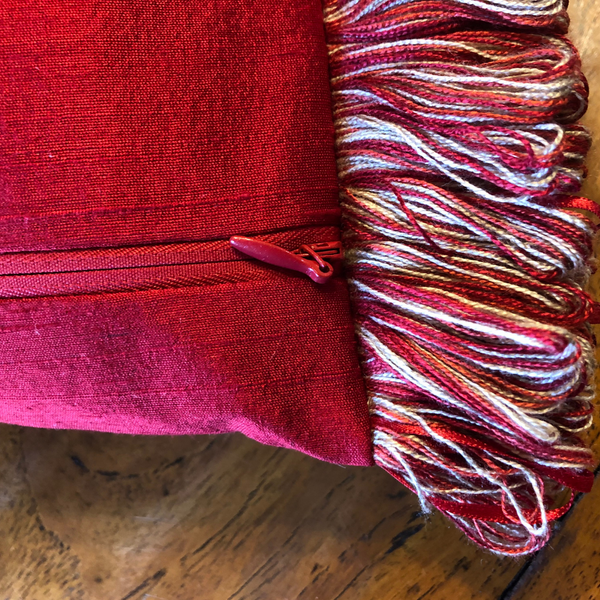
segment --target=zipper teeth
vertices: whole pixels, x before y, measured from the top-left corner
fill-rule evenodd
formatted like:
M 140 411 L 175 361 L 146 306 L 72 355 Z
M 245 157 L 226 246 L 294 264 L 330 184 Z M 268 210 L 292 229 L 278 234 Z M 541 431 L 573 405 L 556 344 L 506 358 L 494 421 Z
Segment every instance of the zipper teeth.
M 0 215 L 0 253 L 49 252 L 58 239 L 67 244 L 86 244 L 87 248 L 103 248 L 129 246 L 145 246 L 177 243 L 182 239 L 201 241 L 200 235 L 204 235 L 204 240 L 219 240 L 234 234 L 255 236 L 287 230 L 329 226 L 339 227 L 341 210 L 337 204 L 337 191 L 323 189 L 319 195 L 316 190 L 285 191 L 266 195 L 251 195 L 251 202 L 238 198 L 220 198 L 211 202 L 202 202 L 148 206 L 95 208 L 24 215 Z M 231 231 L 237 225 L 250 230 Z M 279 222 L 281 227 L 275 226 Z
M 207 242 L 197 242 L 96 249 L 0 254 L 0 299 L 32 297 L 74 295 L 96 293 L 109 293 L 208 285 L 268 277 L 273 268 L 264 266 L 234 250 L 227 239 Z M 307 243 L 315 243 L 339 239 L 339 228 L 331 226 L 294 229 L 255 237 L 291 250 Z
M 140 268 L 184 264 L 204 264 L 242 261 L 246 259 L 239 253 L 232 249 L 228 239 L 198 242 L 163 244 L 78 250 L 66 250 L 0 254 L 0 275 L 21 275 Z M 262 235 L 252 236 L 291 250 L 303 244 L 334 240 L 339 239 L 339 228 L 327 226 L 290 230 Z
M 138 268 L 182 264 L 209 263 L 239 260 L 234 256 L 229 256 L 228 243 L 223 240 L 213 242 L 201 243 L 184 243 L 146 246 L 93 249 L 78 251 L 65 251 L 24 253 L 0 255 L 0 275 L 19 275 L 61 273 Z

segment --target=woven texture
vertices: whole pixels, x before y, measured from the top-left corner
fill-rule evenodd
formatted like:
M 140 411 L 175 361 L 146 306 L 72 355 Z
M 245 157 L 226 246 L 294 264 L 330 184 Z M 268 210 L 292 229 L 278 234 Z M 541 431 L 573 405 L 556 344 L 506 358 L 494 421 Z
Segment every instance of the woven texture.
M 194 434 L 239 431 L 264 443 L 293 448 L 334 463 L 366 465 L 373 464 L 366 396 L 358 362 L 346 285 L 343 276 L 320 288 L 306 278 L 244 259 L 226 244 L 229 235 L 259 235 L 289 249 L 339 238 L 339 208 L 327 59 L 320 3 L 249 1 L 227 3 L 120 1 L 84 3 L 65 0 L 13 1 L 0 4 L 0 118 L 0 274 L 0 420 L 39 427 L 74 428 L 140 434 Z

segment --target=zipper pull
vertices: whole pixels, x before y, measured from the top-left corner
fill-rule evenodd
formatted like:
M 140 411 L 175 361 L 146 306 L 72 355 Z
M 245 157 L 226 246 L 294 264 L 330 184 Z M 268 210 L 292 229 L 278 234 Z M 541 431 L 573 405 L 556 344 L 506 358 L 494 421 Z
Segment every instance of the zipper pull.
M 229 243 L 235 248 L 245 254 L 266 263 L 300 272 L 306 274 L 315 282 L 321 284 L 326 283 L 333 275 L 343 259 L 342 242 L 327 242 L 308 245 L 304 245 L 292 252 L 270 243 L 261 240 L 240 236 L 232 236 Z

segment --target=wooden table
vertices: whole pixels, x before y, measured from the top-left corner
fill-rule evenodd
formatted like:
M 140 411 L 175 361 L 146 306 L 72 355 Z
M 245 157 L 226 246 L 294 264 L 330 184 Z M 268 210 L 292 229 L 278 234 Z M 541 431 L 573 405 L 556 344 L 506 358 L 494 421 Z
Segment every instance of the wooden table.
M 344 468 L 322 463 L 294 452 L 264 447 L 239 435 L 191 438 L 145 438 L 74 432 L 38 431 L 5 426 L 0 431 L 0 600 L 443 600 L 588 600 L 600 598 L 600 482 L 557 524 L 555 535 L 547 548 L 529 559 L 501 559 L 479 550 L 439 515 L 422 516 L 416 498 L 379 469 Z M 571 0 L 572 37 L 579 46 L 592 90 L 591 107 L 585 121 L 600 137 L 600 3 L 595 0 Z M 587 195 L 600 201 L 600 148 L 592 150 Z M 600 455 L 600 436 L 598 426 L 589 436 Z

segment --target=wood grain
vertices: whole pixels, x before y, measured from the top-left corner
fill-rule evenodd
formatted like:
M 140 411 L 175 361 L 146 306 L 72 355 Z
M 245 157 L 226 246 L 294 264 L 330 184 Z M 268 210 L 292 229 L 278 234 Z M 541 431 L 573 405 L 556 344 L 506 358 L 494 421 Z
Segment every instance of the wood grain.
M 511 598 L 515 600 L 544 599 L 567 600 L 595 600 L 600 598 L 600 522 L 598 515 L 600 508 L 600 479 L 597 478 L 592 492 L 582 497 L 566 519 L 561 523 L 561 527 L 547 547 L 535 557 L 517 584 Z
M 59 539 L 71 555 L 78 557 L 77 569 L 55 598 L 79 598 L 80 588 L 68 591 L 79 580 L 87 598 L 211 600 L 394 598 L 446 597 L 431 595 L 436 587 L 459 598 L 495 598 L 518 570 L 520 563 L 489 556 L 465 541 L 461 534 L 438 515 L 423 517 L 415 497 L 378 469 L 344 468 L 323 463 L 294 452 L 264 447 L 237 435 L 208 438 L 139 438 L 86 433 L 22 430 L 21 435 L 25 473 L 40 521 L 49 539 Z M 23 599 L 49 597 L 24 588 L 19 580 L 10 583 Z
M 0 426 L 0 600 L 470 600 L 588 600 L 600 598 L 600 486 L 597 481 L 593 493 L 581 499 L 559 524 L 551 544 L 531 560 L 501 559 L 479 550 L 437 514 L 422 515 L 415 497 L 380 470 L 339 467 L 318 462 L 299 453 L 263 447 L 238 435 L 215 437 L 149 438 L 75 432 L 40 431 Z M 571 0 L 572 37 L 580 48 L 592 92 L 586 124 L 600 135 L 600 4 L 595 0 Z M 600 148 L 597 144 L 590 156 L 587 195 L 600 202 Z M 593 445 L 600 454 L 599 428 L 589 434 Z M 592 287 L 600 293 L 598 277 Z

